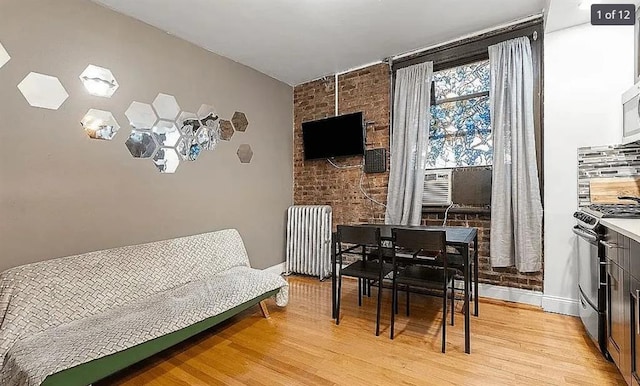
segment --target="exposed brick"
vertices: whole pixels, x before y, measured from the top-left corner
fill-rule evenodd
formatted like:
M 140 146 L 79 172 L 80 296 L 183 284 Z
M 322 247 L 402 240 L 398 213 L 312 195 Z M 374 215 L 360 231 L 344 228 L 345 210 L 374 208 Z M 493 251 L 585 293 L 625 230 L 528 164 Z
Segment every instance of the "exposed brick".
M 303 161 L 301 123 L 333 116 L 335 104 L 334 98 L 335 86 L 334 76 L 296 86 L 294 90 L 294 204 L 327 204 L 333 207 L 333 225 L 365 222 L 384 222 L 384 208 L 368 200 L 360 190 L 361 169 L 336 169 L 324 160 Z M 338 76 L 339 114 L 363 111 L 365 122 L 376 122 L 366 126 L 367 148 L 389 148 L 390 68 L 385 64 L 379 64 Z M 492 268 L 489 260 L 490 236 L 490 214 L 449 214 L 447 225 L 478 227 L 480 282 L 540 291 L 542 287 L 542 272 L 523 274 L 512 268 Z M 389 173 L 364 174 L 362 185 L 366 193 L 379 202 L 386 203 Z M 442 213 L 423 214 L 422 224 L 427 225 L 441 225 L 445 217 Z M 362 157 L 349 157 L 338 160 L 340 166 L 361 164 Z

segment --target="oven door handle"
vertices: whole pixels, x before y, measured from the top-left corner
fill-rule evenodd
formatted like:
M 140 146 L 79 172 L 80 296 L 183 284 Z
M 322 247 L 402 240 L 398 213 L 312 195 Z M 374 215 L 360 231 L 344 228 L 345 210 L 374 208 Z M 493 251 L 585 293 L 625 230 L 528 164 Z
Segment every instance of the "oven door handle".
M 614 243 L 610 243 L 604 240 L 600 240 L 600 244 L 604 246 L 609 249 L 616 249 L 620 248 L 618 244 Z
M 597 243 L 598 238 L 595 234 L 588 231 L 586 231 L 577 226 L 576 225 L 573 229 L 573 233 L 593 243 Z

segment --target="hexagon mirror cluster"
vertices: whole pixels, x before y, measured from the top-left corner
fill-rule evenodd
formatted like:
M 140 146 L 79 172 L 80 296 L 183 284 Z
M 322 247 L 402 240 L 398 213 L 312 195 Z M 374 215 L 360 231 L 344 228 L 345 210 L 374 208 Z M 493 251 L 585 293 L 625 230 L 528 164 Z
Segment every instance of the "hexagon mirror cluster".
M 125 143 L 133 158 L 151 158 L 158 170 L 163 173 L 175 173 L 181 161 L 195 161 L 203 151 L 214 149 L 221 139 L 220 119 L 212 106 L 203 104 L 195 114 L 181 110 L 174 96 L 161 93 L 156 97 L 151 105 L 139 102 L 133 102 L 125 112 L 133 131 Z
M 112 73 L 109 69 L 93 65 L 89 65 L 80 75 L 80 79 L 88 93 L 95 96 L 110 98 L 115 92 L 118 89 L 119 85 Z
M 81 120 L 81 122 L 86 134 L 93 139 L 112 140 L 117 133 L 120 127 L 118 123 L 111 112 L 97 109 L 90 109 Z
M 69 95 L 57 77 L 47 75 L 34 72 L 31 72 L 19 83 L 18 88 L 30 105 L 34 107 L 56 110 L 65 102 Z
M 10 56 L 6 50 L 0 42 L 0 68 L 1 68 L 11 59 Z

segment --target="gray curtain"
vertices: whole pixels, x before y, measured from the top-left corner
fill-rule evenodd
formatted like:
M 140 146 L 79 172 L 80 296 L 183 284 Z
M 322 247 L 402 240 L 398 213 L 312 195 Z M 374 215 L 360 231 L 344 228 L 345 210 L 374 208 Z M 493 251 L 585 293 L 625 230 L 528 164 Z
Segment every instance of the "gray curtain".
M 426 156 L 430 118 L 430 88 L 433 72 L 433 62 L 426 62 L 398 70 L 396 74 L 394 94 L 390 173 L 385 223 L 389 224 L 412 225 L 420 225 L 422 212 L 422 196 L 426 163 Z
M 490 103 L 493 138 L 493 168 L 490 245 L 491 264 L 495 267 L 515 266 L 520 272 L 535 272 L 541 270 L 542 258 L 542 208 L 539 187 L 534 134 L 533 67 L 530 41 L 526 36 L 500 43 L 489 47 L 491 75 Z

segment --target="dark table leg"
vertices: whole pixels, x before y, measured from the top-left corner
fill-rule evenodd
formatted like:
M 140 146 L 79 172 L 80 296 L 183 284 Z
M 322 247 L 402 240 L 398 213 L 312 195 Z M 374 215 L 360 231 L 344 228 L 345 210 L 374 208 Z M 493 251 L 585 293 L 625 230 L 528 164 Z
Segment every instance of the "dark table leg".
M 336 285 L 337 287 L 336 274 L 336 242 L 335 237 L 336 237 L 335 233 L 332 233 L 331 248 L 331 269 L 332 291 L 332 318 L 335 319 L 336 317 L 336 302 L 337 290 Z
M 477 317 L 479 314 L 479 291 L 478 287 L 479 277 L 479 255 L 478 248 L 479 250 L 478 243 L 478 237 L 477 232 L 474 241 L 474 273 L 473 277 L 474 281 L 474 315 Z
M 465 335 L 465 353 L 470 354 L 470 303 L 469 299 L 470 285 L 470 268 L 471 258 L 470 254 L 469 245 L 464 246 L 464 255 L 466 259 L 464 266 L 464 303 L 465 311 L 464 315 Z

